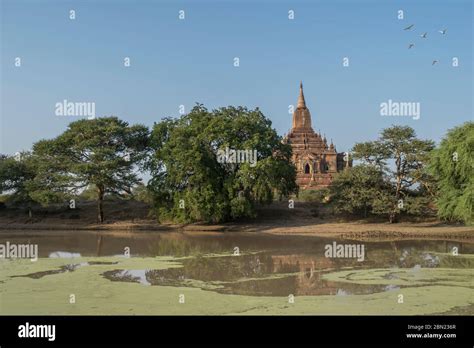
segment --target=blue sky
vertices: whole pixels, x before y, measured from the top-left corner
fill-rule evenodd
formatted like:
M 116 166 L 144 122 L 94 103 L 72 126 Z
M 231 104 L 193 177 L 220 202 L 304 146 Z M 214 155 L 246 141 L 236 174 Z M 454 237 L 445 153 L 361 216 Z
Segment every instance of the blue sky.
M 313 127 L 333 139 L 339 152 L 350 149 L 355 142 L 375 139 L 381 129 L 392 124 L 405 124 L 414 127 L 419 136 L 437 141 L 451 128 L 473 118 L 473 43 L 473 6 L 471 0 L 270 1 L 169 1 L 143 0 L 49 1 L 1 0 L 1 130 L 0 153 L 10 153 L 29 149 L 34 142 L 60 134 L 75 117 L 59 117 L 55 115 L 55 104 L 65 99 L 75 102 L 95 102 L 97 116 L 115 115 L 132 123 L 141 123 L 149 126 L 167 116 L 178 116 L 179 105 L 184 104 L 187 112 L 197 101 L 210 109 L 230 105 L 244 105 L 250 108 L 260 107 L 280 134 L 286 133 L 292 124 L 287 105 L 297 103 L 299 80 L 303 80 L 307 105 L 312 113 Z M 421 103 L 421 116 L 418 121 L 408 117 L 384 117 L 380 115 L 380 103 L 390 100 Z M 123 57 L 131 57 L 131 67 L 123 67 Z M 350 57 L 350 67 L 342 67 L 342 57 Z M 15 57 L 22 57 L 22 67 L 14 67 Z M 240 57 L 240 68 L 233 67 L 233 57 Z M 288 20 L 288 10 L 295 10 L 295 20 Z M 459 57 L 459 67 L 452 67 L 452 57 Z M 70 9 L 76 10 L 76 20 L 69 20 Z M 178 20 L 179 10 L 185 10 L 185 20 Z M 405 19 L 399 20 L 396 13 L 403 9 Z M 411 31 L 402 30 L 410 24 L 416 24 Z M 446 36 L 437 32 L 443 28 L 448 28 Z M 427 40 L 420 37 L 422 32 L 428 32 Z M 415 43 L 415 48 L 408 50 L 408 43 Z

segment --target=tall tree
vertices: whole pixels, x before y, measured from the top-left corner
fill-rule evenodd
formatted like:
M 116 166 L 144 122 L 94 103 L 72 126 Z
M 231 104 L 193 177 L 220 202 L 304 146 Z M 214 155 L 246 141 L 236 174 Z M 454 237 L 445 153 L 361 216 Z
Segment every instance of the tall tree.
M 53 187 L 43 180 L 39 180 L 39 169 L 41 165 L 46 166 L 47 164 L 42 163 L 39 159 L 30 152 L 17 153 L 15 156 L 10 156 L 0 155 L 0 192 L 6 192 L 9 196 L 8 200 L 13 203 L 27 206 L 30 218 L 33 214 L 33 207 L 40 204 L 45 205 L 52 203 L 57 203 L 63 201 L 66 197 L 63 191 Z
M 329 188 L 330 192 L 331 202 L 336 212 L 341 212 L 361 215 L 366 217 L 370 214 L 382 215 L 388 213 L 387 207 L 390 207 L 393 203 L 393 187 L 385 180 L 383 172 L 375 166 L 371 165 L 360 165 L 347 169 L 337 175 Z
M 155 125 L 152 134 L 152 145 L 156 152 L 150 164 L 153 176 L 148 186 L 153 192 L 158 215 L 163 218 L 181 221 L 202 221 L 217 222 L 242 217 L 254 216 L 256 204 L 271 203 L 275 192 L 280 196 L 286 196 L 297 190 L 295 167 L 290 163 L 291 147 L 281 143 L 281 139 L 271 127 L 271 123 L 258 109 L 250 110 L 243 107 L 227 107 L 209 112 L 203 105 L 197 105 L 186 115 L 178 119 L 166 119 Z M 249 161 L 240 161 L 238 157 L 231 154 L 233 150 L 249 151 Z
M 54 190 L 76 194 L 88 186 L 94 186 L 96 190 L 98 218 L 99 223 L 104 221 L 103 201 L 106 194 L 117 194 L 130 193 L 132 186 L 140 182 L 136 172 L 137 165 L 141 164 L 146 155 L 149 132 L 146 126 L 138 125 L 130 126 L 127 122 L 120 120 L 116 117 L 106 117 L 90 120 L 80 120 L 70 123 L 67 130 L 56 138 L 51 140 L 43 140 L 34 144 L 33 152 L 38 164 L 38 172 L 34 182 L 45 191 Z
M 36 174 L 36 170 L 30 154 L 27 151 L 13 156 L 0 155 L 0 192 L 9 194 L 11 201 L 28 205 L 29 216 L 32 217 L 32 206 L 35 202 L 35 201 L 31 194 L 31 182 L 34 178 Z
M 394 187 L 394 200 L 390 210 L 389 217 L 390 222 L 395 222 L 400 211 L 406 208 L 408 202 L 413 200 L 413 190 L 422 187 L 431 190 L 431 181 L 426 170 L 426 165 L 429 159 L 429 155 L 434 147 L 434 142 L 430 140 L 424 140 L 418 139 L 414 130 L 408 126 L 393 126 L 383 130 L 378 140 L 370 142 L 361 143 L 357 143 L 352 150 L 354 158 L 358 159 L 366 163 L 374 165 L 380 168 L 389 178 Z
M 462 125 L 450 130 L 442 141 L 439 147 L 433 151 L 430 163 L 430 170 L 437 181 L 438 189 L 437 204 L 439 217 L 448 220 L 462 221 L 468 224 L 474 224 L 473 210 L 474 206 L 474 122 L 467 122 Z
M 29 154 L 25 153 L 20 155 L 16 158 L 12 156 L 0 155 L 0 192 L 8 192 L 19 197 L 21 199 L 25 199 L 28 194 L 26 183 L 33 178 L 35 173 L 29 161 L 25 160 Z

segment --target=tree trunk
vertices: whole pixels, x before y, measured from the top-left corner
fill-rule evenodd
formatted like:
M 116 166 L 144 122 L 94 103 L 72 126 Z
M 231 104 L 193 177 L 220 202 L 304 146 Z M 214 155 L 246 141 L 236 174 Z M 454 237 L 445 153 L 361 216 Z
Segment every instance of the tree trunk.
M 391 223 L 395 223 L 396 221 L 396 214 L 395 212 L 391 212 L 389 215 L 389 222 Z
M 395 206 L 389 217 L 389 223 L 393 223 L 397 222 L 397 211 L 399 202 L 402 185 L 401 183 L 403 174 L 401 169 L 402 161 L 401 154 L 398 150 L 395 155 L 396 173 L 396 183 L 395 202 Z
M 104 222 L 103 203 L 104 194 L 104 190 L 102 187 L 98 187 L 98 221 L 99 223 L 103 223 Z
M 102 235 L 100 235 L 98 234 L 97 246 L 97 250 L 96 252 L 98 257 L 101 256 L 102 246 L 103 242 L 102 239 Z

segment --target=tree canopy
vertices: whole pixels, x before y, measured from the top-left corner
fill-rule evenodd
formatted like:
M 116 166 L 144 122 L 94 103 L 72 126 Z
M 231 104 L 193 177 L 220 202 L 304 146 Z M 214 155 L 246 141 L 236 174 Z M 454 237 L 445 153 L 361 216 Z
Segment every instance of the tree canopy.
M 145 159 L 147 148 L 149 132 L 146 126 L 138 125 L 131 126 L 126 122 L 114 117 L 105 117 L 91 120 L 80 120 L 70 123 L 67 130 L 56 138 L 49 140 L 41 140 L 33 145 L 33 155 L 37 163 L 37 173 L 35 177 L 36 191 L 76 193 L 91 185 L 95 187 L 98 206 L 98 221 L 102 223 L 104 219 L 103 204 L 104 194 L 120 194 L 131 191 L 131 187 L 141 181 L 134 169 Z
M 447 220 L 462 221 L 469 224 L 474 223 L 473 211 L 474 201 L 474 122 L 467 122 L 462 125 L 450 130 L 441 142 L 439 147 L 433 152 L 430 163 L 430 170 L 432 174 L 436 179 L 438 188 L 437 203 L 439 217 Z
M 0 192 L 9 192 L 11 200 L 31 203 L 35 201 L 31 195 L 31 182 L 34 178 L 36 174 L 36 170 L 30 154 L 26 152 L 17 154 L 17 156 L 12 156 L 0 155 Z
M 352 181 L 355 186 L 369 184 L 371 183 L 366 181 L 360 182 L 358 174 L 367 173 L 373 179 L 384 177 L 386 182 L 384 187 L 390 191 L 390 195 L 384 195 L 384 200 L 378 200 L 374 213 L 387 214 L 391 223 L 395 222 L 399 214 L 403 211 L 410 213 L 419 213 L 424 210 L 423 205 L 428 204 L 429 200 L 423 198 L 423 194 L 433 194 L 433 188 L 432 179 L 425 168 L 430 154 L 434 147 L 434 143 L 430 140 L 418 139 L 414 130 L 407 126 L 393 126 L 382 130 L 380 137 L 374 141 L 356 143 L 352 150 L 353 157 L 361 162 L 376 168 L 381 174 L 377 177 L 376 172 L 365 169 L 359 169 L 343 179 Z M 374 191 L 367 187 L 359 194 L 366 196 Z
M 358 165 L 347 169 L 335 177 L 335 178 L 329 189 L 331 197 L 336 212 L 340 212 L 352 214 L 357 214 L 366 217 L 370 214 L 385 212 L 384 208 L 389 201 L 393 200 L 391 185 L 386 181 L 380 168 L 370 165 Z
M 152 174 L 148 187 L 153 191 L 158 217 L 180 221 L 200 221 L 219 222 L 241 217 L 254 217 L 256 204 L 271 203 L 276 192 L 281 198 L 297 191 L 295 167 L 290 163 L 291 147 L 282 143 L 275 130 L 271 128 L 271 122 L 258 109 L 252 110 L 242 107 L 228 107 L 210 111 L 201 105 L 196 105 L 190 113 L 177 119 L 166 119 L 154 126 L 151 139 L 151 145 L 156 152 L 149 164 Z M 255 161 L 239 161 L 237 156 L 228 155 L 237 150 L 255 154 Z

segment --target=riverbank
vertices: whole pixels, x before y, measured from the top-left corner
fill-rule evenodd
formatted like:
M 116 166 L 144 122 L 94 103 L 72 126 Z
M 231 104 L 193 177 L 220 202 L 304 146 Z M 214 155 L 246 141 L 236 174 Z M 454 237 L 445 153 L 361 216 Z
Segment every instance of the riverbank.
M 183 224 L 159 223 L 148 215 L 149 208 L 146 204 L 138 202 L 123 201 L 121 202 L 107 202 L 105 207 L 109 214 L 107 221 L 101 225 L 95 222 L 95 212 L 93 204 L 84 204 L 77 210 L 58 209 L 54 211 L 39 211 L 32 219 L 25 217 L 25 213 L 21 211 L 4 211 L 0 213 L 0 233 L 8 232 L 41 231 L 156 231 L 164 232 L 177 231 L 194 233 L 203 232 L 238 232 L 265 233 L 281 235 L 330 236 L 341 238 L 364 240 L 430 239 L 469 240 L 474 240 L 474 227 L 442 223 L 434 219 L 418 222 L 407 221 L 393 224 L 383 221 L 345 220 L 314 208 L 315 203 L 303 202 L 297 202 L 294 209 L 289 209 L 285 203 L 276 203 L 260 210 L 258 218 L 244 221 L 218 224 L 205 224 L 201 223 Z
M 146 222 L 121 222 L 109 224 L 95 224 L 83 226 L 73 226 L 65 224 L 56 224 L 52 225 L 48 223 L 28 224 L 1 224 L 0 229 L 0 234 L 4 232 L 13 233 L 22 233 L 27 231 L 130 231 L 171 232 L 175 231 L 190 232 L 240 232 L 265 233 L 281 235 L 298 235 L 327 237 L 331 236 L 348 239 L 363 240 L 431 239 L 462 240 L 474 240 L 474 231 L 472 227 L 447 225 L 436 223 L 405 223 L 395 224 L 347 222 L 319 224 L 309 224 L 302 226 L 283 225 L 279 224 L 271 225 L 263 223 L 243 224 L 223 224 L 215 225 L 193 224 L 184 225 L 174 224 L 161 224 Z

